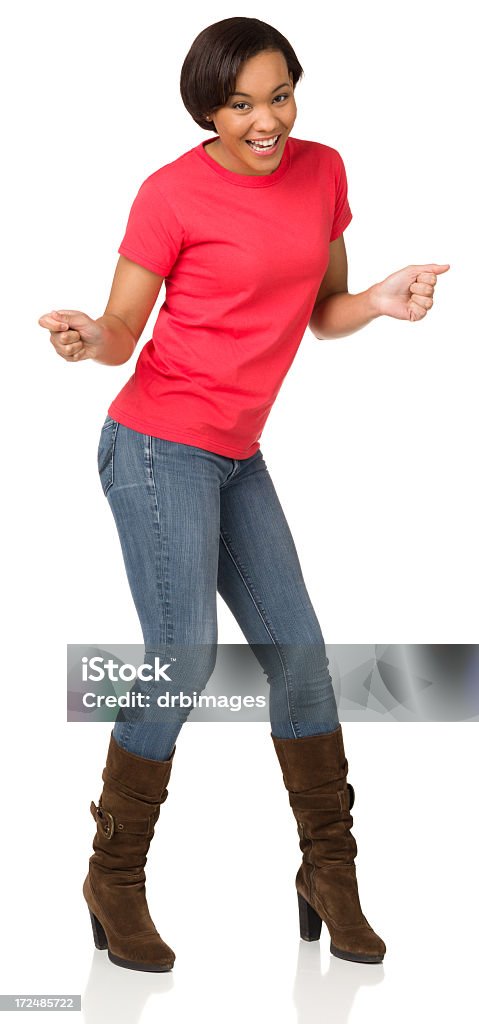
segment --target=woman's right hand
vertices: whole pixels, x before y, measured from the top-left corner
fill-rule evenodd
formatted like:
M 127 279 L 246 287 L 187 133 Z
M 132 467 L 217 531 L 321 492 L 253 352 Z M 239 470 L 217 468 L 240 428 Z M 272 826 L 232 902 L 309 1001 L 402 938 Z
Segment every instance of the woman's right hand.
M 79 361 L 90 358 L 94 358 L 103 338 L 103 326 L 79 310 L 64 310 L 53 311 L 40 317 L 38 321 L 39 325 L 50 331 L 50 340 L 57 354 L 68 361 Z

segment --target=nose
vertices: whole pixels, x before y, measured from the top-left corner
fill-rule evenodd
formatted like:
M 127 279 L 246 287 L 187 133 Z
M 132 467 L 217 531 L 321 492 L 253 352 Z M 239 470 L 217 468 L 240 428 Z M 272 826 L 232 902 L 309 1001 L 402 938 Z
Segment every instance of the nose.
M 258 132 L 259 137 L 262 133 L 265 137 L 272 134 L 277 134 L 279 130 L 276 122 L 272 120 L 272 113 L 270 109 L 266 108 L 263 110 L 257 108 L 255 125 L 254 130 Z
M 251 131 L 251 136 L 259 138 L 267 138 L 281 133 L 282 128 L 273 123 L 260 120 L 256 122 L 254 127 Z

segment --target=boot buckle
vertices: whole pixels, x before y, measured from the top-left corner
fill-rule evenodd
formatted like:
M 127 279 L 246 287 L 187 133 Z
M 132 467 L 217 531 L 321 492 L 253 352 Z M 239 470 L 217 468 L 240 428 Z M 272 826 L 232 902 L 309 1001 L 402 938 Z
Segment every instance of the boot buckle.
M 109 812 L 102 809 L 100 809 L 99 812 L 103 832 L 106 839 L 111 839 L 113 835 L 115 828 L 113 815 Z
M 111 839 L 115 830 L 114 816 L 99 805 L 97 807 L 92 800 L 92 805 L 91 809 L 96 821 L 101 827 L 102 833 L 107 840 Z

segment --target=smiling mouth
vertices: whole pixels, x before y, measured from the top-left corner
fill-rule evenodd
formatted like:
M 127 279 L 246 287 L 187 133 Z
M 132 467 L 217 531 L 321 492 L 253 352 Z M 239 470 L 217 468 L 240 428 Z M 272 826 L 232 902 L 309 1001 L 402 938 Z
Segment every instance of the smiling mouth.
M 260 154 L 273 152 L 277 147 L 282 134 L 280 133 L 266 140 L 245 140 L 249 147 L 254 153 L 258 153 Z

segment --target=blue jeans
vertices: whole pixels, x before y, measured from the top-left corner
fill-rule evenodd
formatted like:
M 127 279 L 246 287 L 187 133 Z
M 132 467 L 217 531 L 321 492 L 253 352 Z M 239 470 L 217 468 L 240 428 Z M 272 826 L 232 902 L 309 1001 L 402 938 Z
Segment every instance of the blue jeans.
M 269 710 L 272 734 L 280 738 L 293 738 L 334 731 L 340 723 L 322 633 L 304 581 L 294 541 L 260 449 L 241 461 L 194 446 L 143 434 L 120 424 L 107 415 L 102 427 L 98 449 L 98 468 L 101 484 L 116 523 L 129 584 L 142 629 L 146 664 L 155 656 L 167 660 L 168 651 L 175 643 L 191 654 L 182 658 L 181 678 L 174 678 L 184 692 L 200 694 L 214 670 L 217 650 L 217 590 L 230 609 L 268 678 Z M 119 745 L 140 756 L 160 760 L 168 758 L 191 707 L 160 712 L 158 721 L 143 721 L 144 712 L 120 711 L 112 732 Z M 161 694 L 162 680 L 151 683 L 136 680 L 133 691 Z

